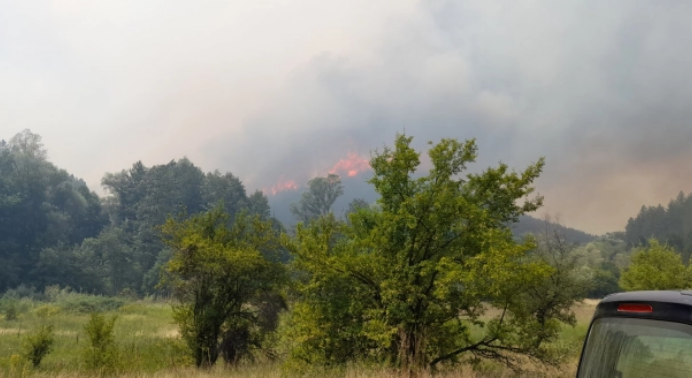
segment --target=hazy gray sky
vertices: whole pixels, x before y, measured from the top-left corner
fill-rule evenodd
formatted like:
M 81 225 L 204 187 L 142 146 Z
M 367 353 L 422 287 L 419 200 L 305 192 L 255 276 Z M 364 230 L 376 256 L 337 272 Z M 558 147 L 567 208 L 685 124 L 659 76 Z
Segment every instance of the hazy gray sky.
M 554 1 L 276 0 L 229 1 L 135 0 L 0 0 L 0 138 L 7 139 L 26 127 L 42 136 L 52 162 L 85 179 L 96 190 L 103 173 L 119 171 L 140 159 L 149 166 L 186 156 L 206 170 L 232 171 L 251 189 L 270 189 L 278 183 L 303 183 L 313 175 L 326 173 L 345 157 L 367 157 L 370 150 L 391 143 L 396 132 L 405 130 L 421 143 L 443 137 L 478 138 L 480 150 L 478 169 L 503 161 L 518 169 L 544 155 L 548 162 L 537 189 L 546 197 L 546 212 L 560 213 L 564 224 L 596 233 L 621 229 L 643 204 L 665 203 L 680 191 L 692 192 L 692 76 L 687 73 L 692 66 L 692 1 L 585 0 Z

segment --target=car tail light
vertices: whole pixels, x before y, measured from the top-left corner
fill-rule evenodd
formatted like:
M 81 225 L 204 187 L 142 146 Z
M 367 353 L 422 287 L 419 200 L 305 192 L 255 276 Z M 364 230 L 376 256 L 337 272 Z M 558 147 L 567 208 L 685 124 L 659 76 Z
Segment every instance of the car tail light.
M 652 313 L 653 309 L 651 305 L 645 304 L 620 304 L 618 307 L 617 311 L 619 312 L 642 313 Z

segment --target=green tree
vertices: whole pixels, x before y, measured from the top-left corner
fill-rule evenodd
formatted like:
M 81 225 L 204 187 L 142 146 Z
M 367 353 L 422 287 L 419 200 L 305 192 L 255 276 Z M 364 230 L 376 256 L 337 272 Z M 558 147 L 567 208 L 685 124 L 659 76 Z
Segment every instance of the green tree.
M 535 332 L 545 334 L 544 339 L 548 339 L 552 335 L 559 331 L 561 323 L 576 326 L 576 318 L 572 308 L 575 303 L 585 298 L 594 285 L 592 270 L 582 265 L 582 258 L 576 244 L 568 241 L 565 235 L 567 229 L 549 217 L 544 217 L 543 231 L 536 236 L 536 249 L 530 252 L 529 258 L 551 267 L 550 273 L 524 293 L 520 295 L 524 303 L 525 321 L 535 327 Z
M 267 331 L 265 325 L 274 323 L 266 321 L 267 312 L 260 309 L 266 308 L 267 298 L 274 297 L 285 277 L 283 265 L 267 258 L 278 246 L 278 236 L 270 221 L 264 221 L 258 216 L 251 217 L 240 213 L 229 226 L 230 216 L 219 207 L 185 220 L 169 219 L 163 227 L 166 243 L 173 249 L 173 256 L 167 264 L 162 285 L 169 287 L 179 303 L 174 308 L 174 320 L 179 326 L 181 334 L 192 351 L 197 367 L 209 367 L 215 363 L 220 354 L 234 362 L 250 351 L 250 347 L 260 347 L 262 337 Z
M 343 186 L 338 175 L 330 174 L 326 177 L 317 177 L 308 181 L 308 190 L 302 194 L 300 200 L 296 203 L 292 203 L 290 209 L 293 214 L 300 222 L 307 223 L 331 212 L 331 207 L 339 196 L 343 194 Z
M 104 201 L 112 222 L 112 227 L 122 230 L 124 245 L 121 252 L 128 252 L 126 268 L 123 274 L 127 275 L 128 286 L 141 293 L 150 293 L 155 292 L 161 268 L 167 261 L 171 254 L 162 241 L 157 227 L 164 223 L 169 216 L 182 213 L 193 215 L 210 210 L 221 203 L 232 220 L 239 212 L 246 211 L 269 219 L 270 212 L 267 198 L 259 191 L 248 197 L 241 181 L 230 173 L 221 173 L 217 171 L 205 174 L 187 159 L 183 158 L 166 164 L 147 167 L 140 162 L 135 163 L 130 169 L 115 173 L 107 173 L 101 182 L 110 195 Z M 125 257 L 122 253 L 118 256 Z
M 602 298 L 610 294 L 622 291 L 621 287 L 619 285 L 620 275 L 620 271 L 616 264 L 611 262 L 605 262 L 601 264 L 602 265 L 594 267 L 593 284 L 591 289 L 587 295 L 590 298 Z
M 293 346 L 292 358 L 310 363 L 335 364 L 363 358 L 392 363 L 408 373 L 454 361 L 463 356 L 495 358 L 510 363 L 521 353 L 547 360 L 547 351 L 541 344 L 557 336 L 552 321 L 555 311 L 545 311 L 546 323 L 552 327 L 545 332 L 536 332 L 535 311 L 525 303 L 523 295 L 544 281 L 552 269 L 544 263 L 527 260 L 526 252 L 533 248 L 533 243 L 516 244 L 507 225 L 523 214 L 537 209 L 542 201 L 540 196 L 531 198 L 532 184 L 542 171 L 543 159 L 519 173 L 511 172 L 504 163 L 478 174 L 460 175 L 477 156 L 474 140 L 463 142 L 445 138 L 428 151 L 432 167 L 427 175 L 415 178 L 414 173 L 420 164 L 419 155 L 410 145 L 412 138 L 398 135 L 394 150 L 387 148 L 370 160 L 375 175 L 370 181 L 381 196 L 376 206 L 350 214 L 350 223 L 342 223 L 329 215 L 307 226 L 299 224 L 295 241 L 287 244 L 295 256 L 300 299 L 294 307 L 287 336 L 300 341 Z M 483 316 L 489 306 L 500 310 L 497 316 Z
M 83 239 L 97 235 L 108 221 L 102 210 L 98 196 L 89 190 L 83 181 L 56 167 L 47 160 L 47 153 L 43 147 L 40 136 L 24 129 L 0 149 L 0 259 L 3 263 L 0 267 L 0 291 L 24 283 L 41 287 L 45 285 L 44 278 L 36 269 L 40 259 L 41 251 L 61 245 L 69 246 L 80 243 Z
M 355 198 L 355 199 L 351 201 L 348 205 L 348 209 L 346 211 L 346 216 L 348 217 L 350 213 L 354 213 L 362 209 L 366 209 L 369 207 L 369 203 L 363 199 L 361 198 Z
M 692 274 L 684 265 L 680 254 L 676 253 L 671 247 L 661 244 L 657 239 L 649 239 L 647 247 L 635 252 L 632 256 L 630 265 L 621 275 L 620 282 L 620 286 L 627 291 L 642 290 L 661 290 L 684 289 L 690 288 L 692 284 Z

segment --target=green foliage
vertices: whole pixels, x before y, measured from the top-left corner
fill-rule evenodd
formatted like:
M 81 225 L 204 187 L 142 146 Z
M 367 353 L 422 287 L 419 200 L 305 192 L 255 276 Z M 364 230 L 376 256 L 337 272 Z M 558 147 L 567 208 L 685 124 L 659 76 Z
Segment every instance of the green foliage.
M 593 284 L 587 295 L 590 298 L 602 298 L 610 294 L 622 291 L 622 290 L 619 284 L 620 275 L 620 271 L 614 263 L 609 262 L 605 262 L 598 266 L 594 269 L 593 280 Z
M 565 228 L 545 219 L 543 232 L 537 235 L 536 249 L 529 254 L 530 259 L 551 267 L 549 274 L 534 284 L 531 289 L 519 295 L 523 304 L 524 322 L 532 325 L 534 332 L 543 335 L 538 339 L 553 340 L 561 323 L 576 326 L 576 319 L 573 309 L 575 303 L 585 298 L 590 290 L 594 287 L 593 275 L 591 270 L 581 265 L 581 256 L 576 244 L 568 243 L 564 233 Z
M 298 225 L 295 240 L 287 243 L 295 257 L 300 297 L 288 322 L 287 338 L 295 340 L 292 352 L 293 360 L 329 365 L 362 359 L 389 363 L 405 370 L 415 370 L 455 361 L 462 356 L 489 357 L 511 363 L 515 354 L 526 354 L 547 360 L 547 351 L 540 345 L 556 337 L 560 320 L 555 311 L 547 311 L 545 321 L 538 325 L 533 320 L 536 310 L 524 302 L 524 295 L 550 275 L 551 267 L 542 262 L 526 260 L 526 252 L 534 247 L 531 242 L 516 244 L 507 225 L 540 206 L 542 197 L 530 198 L 533 182 L 541 172 L 543 160 L 520 173 L 512 172 L 503 164 L 480 173 L 458 177 L 476 157 L 476 142 L 445 139 L 430 148 L 429 155 L 433 167 L 427 175 L 413 176 L 420 163 L 418 153 L 410 147 L 411 138 L 399 135 L 393 150 L 388 148 L 371 159 L 374 176 L 370 181 L 381 197 L 376 206 L 361 209 L 349 215 L 349 223 L 343 223 L 328 215 L 307 226 Z M 496 316 L 484 317 L 489 306 L 500 310 Z
M 54 333 L 54 329 L 52 325 L 41 325 L 38 329 L 26 336 L 23 346 L 23 357 L 31 362 L 34 368 L 38 367 L 43 359 L 52 349 L 55 340 Z
M 84 295 L 63 303 L 63 306 L 70 311 L 74 311 L 82 313 L 88 313 L 110 311 L 116 310 L 126 303 L 126 300 L 117 297 L 95 296 Z
M 45 300 L 51 302 L 56 306 L 63 311 L 87 314 L 95 312 L 102 312 L 115 311 L 132 299 L 121 297 L 86 294 L 72 291 L 69 287 L 61 288 L 58 285 L 45 287 L 44 296 Z
M 686 289 L 692 287 L 692 273 L 683 265 L 681 255 L 674 251 L 670 246 L 661 244 L 657 239 L 649 239 L 648 246 L 636 252 L 632 256 L 632 260 L 630 265 L 622 274 L 620 280 L 620 286 L 627 291 L 640 290 L 661 290 Z
M 260 347 L 262 335 L 265 331 L 261 302 L 274 294 L 285 278 L 283 265 L 266 259 L 278 248 L 278 236 L 270 221 L 264 221 L 258 216 L 251 217 L 240 213 L 229 227 L 230 217 L 218 207 L 206 213 L 195 216 L 187 220 L 169 220 L 163 227 L 163 232 L 167 237 L 166 243 L 174 250 L 174 255 L 166 266 L 166 273 L 162 284 L 171 289 L 179 304 L 174 307 L 174 320 L 179 325 L 180 333 L 192 351 L 196 365 L 208 367 L 215 363 L 220 352 L 227 362 L 235 363 L 254 347 Z
M 129 169 L 105 175 L 101 183 L 109 195 L 102 200 L 80 180 L 50 163 L 39 135 L 25 129 L 0 147 L 0 257 L 0 292 L 24 283 L 40 288 L 52 285 L 68 286 L 82 292 L 116 295 L 126 289 L 138 295 L 155 292 L 159 271 L 169 256 L 155 227 L 164 223 L 169 215 L 184 212 L 194 214 L 206 211 L 220 202 L 231 216 L 245 210 L 269 220 L 270 212 L 267 198 L 260 191 L 248 195 L 239 179 L 229 173 L 205 173 L 186 158 L 148 168 L 138 161 Z
M 114 336 L 114 329 L 116 317 L 107 318 L 103 315 L 99 313 L 92 313 L 88 322 L 84 327 L 89 343 L 85 348 L 83 352 L 84 361 L 87 368 L 104 372 L 114 371 L 118 363 L 118 350 Z
M 59 306 L 52 304 L 45 304 L 39 306 L 33 310 L 33 313 L 38 317 L 43 319 L 55 316 L 61 312 L 61 308 Z
M 330 174 L 326 177 L 317 177 L 308 181 L 308 190 L 302 194 L 298 203 L 292 203 L 290 209 L 292 213 L 300 222 L 307 223 L 329 213 L 333 204 L 339 196 L 343 194 L 343 186 L 338 175 Z
M 0 292 L 26 282 L 40 287 L 47 284 L 45 273 L 36 269 L 42 250 L 62 245 L 70 245 L 81 242 L 84 238 L 95 236 L 107 222 L 98 197 L 88 189 L 84 182 L 51 164 L 46 158 L 47 154 L 38 135 L 25 130 L 12 138 L 6 146 L 0 150 L 0 223 L 0 259 L 3 263 L 0 267 Z
M 19 313 L 18 304 L 16 299 L 7 299 L 2 301 L 2 312 L 3 310 L 5 320 L 10 321 L 18 320 Z
M 653 238 L 669 246 L 681 254 L 683 262 L 687 263 L 692 253 L 692 235 L 689 231 L 692 226 L 692 193 L 686 195 L 681 192 L 676 198 L 671 200 L 667 206 L 643 206 L 637 216 L 629 219 L 625 231 L 625 239 L 629 247 L 647 246 L 649 239 Z

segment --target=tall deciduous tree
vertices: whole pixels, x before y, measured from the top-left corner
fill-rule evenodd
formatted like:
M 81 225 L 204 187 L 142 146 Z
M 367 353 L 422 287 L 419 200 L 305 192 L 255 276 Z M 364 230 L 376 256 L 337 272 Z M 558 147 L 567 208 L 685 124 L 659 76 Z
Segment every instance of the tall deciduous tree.
M 307 191 L 303 193 L 299 201 L 291 205 L 290 209 L 293 214 L 300 222 L 307 223 L 329 213 L 333 204 L 339 196 L 343 194 L 343 186 L 338 175 L 330 174 L 326 177 L 317 177 L 309 181 Z
M 582 257 L 577 248 L 577 244 L 567 240 L 565 233 L 566 228 L 560 225 L 559 221 L 547 216 L 543 218 L 543 230 L 536 235 L 536 248 L 529 253 L 529 258 L 552 267 L 551 271 L 543 280 L 539 281 L 523 294 L 520 294 L 526 311 L 525 321 L 534 324 L 536 333 L 547 333 L 546 338 L 558 331 L 562 323 L 576 326 L 576 317 L 572 309 L 575 302 L 582 300 L 594 286 L 594 273 L 592 269 L 587 268 L 582 265 Z
M 405 371 L 413 372 L 466 356 L 496 358 L 509 363 L 518 353 L 546 359 L 549 353 L 541 344 L 557 336 L 551 319 L 559 319 L 554 311 L 544 311 L 549 328 L 543 331 L 535 319 L 538 306 L 527 307 L 523 295 L 543 282 L 553 269 L 548 264 L 527 260 L 526 252 L 534 247 L 530 242 L 516 244 L 507 225 L 521 215 L 537 209 L 543 200 L 538 196 L 531 198 L 532 184 L 542 171 L 543 159 L 520 173 L 513 172 L 504 164 L 477 174 L 461 175 L 476 156 L 476 142 L 445 139 L 428 150 L 432 167 L 427 175 L 415 179 L 413 175 L 420 164 L 419 154 L 411 146 L 412 138 L 399 134 L 394 149 L 387 148 L 370 160 L 375 175 L 370 181 L 381 196 L 376 206 L 351 213 L 349 224 L 337 221 L 333 216 L 324 217 L 308 226 L 297 226 L 297 238 L 289 246 L 295 256 L 295 268 L 301 273 L 300 300 L 296 304 L 289 325 L 289 335 L 302 341 L 294 346 L 292 357 L 305 362 L 331 364 L 362 358 L 391 362 Z M 499 310 L 495 316 L 485 313 L 489 305 Z
M 174 307 L 174 318 L 180 328 L 180 333 L 192 351 L 197 367 L 214 365 L 220 353 L 232 363 L 253 347 L 261 347 L 261 337 L 267 330 L 267 326 L 275 326 L 277 322 L 266 319 L 276 315 L 276 311 L 261 311 L 273 306 L 267 306 L 267 301 L 276 301 L 278 288 L 285 278 L 283 264 L 269 261 L 262 252 L 269 253 L 278 246 L 278 236 L 270 221 L 264 221 L 258 216 L 250 217 L 243 214 L 238 215 L 229 227 L 229 217 L 220 207 L 184 220 L 169 219 L 163 227 L 166 243 L 173 249 L 174 254 L 166 266 L 166 274 L 161 284 L 169 287 L 180 303 Z
M 87 238 L 98 234 L 107 222 L 98 197 L 88 189 L 85 183 L 50 163 L 40 137 L 29 130 L 25 130 L 0 146 L 0 261 L 0 291 L 24 283 L 41 287 L 47 283 L 44 277 L 37 267 L 40 263 L 42 251 L 48 248 L 54 251 L 63 251 L 62 246 L 71 246 Z

